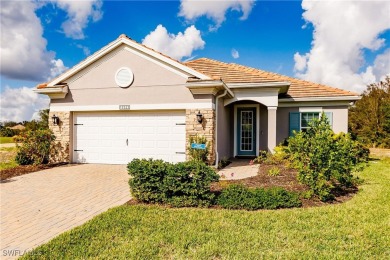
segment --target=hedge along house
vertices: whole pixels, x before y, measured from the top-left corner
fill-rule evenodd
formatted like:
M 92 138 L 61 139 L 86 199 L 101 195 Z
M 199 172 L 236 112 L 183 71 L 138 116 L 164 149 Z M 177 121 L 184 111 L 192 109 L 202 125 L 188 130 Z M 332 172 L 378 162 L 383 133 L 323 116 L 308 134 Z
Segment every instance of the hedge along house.
M 125 164 L 135 158 L 148 158 L 161 159 L 171 162 L 185 161 L 188 156 L 188 140 L 191 135 L 205 136 L 209 144 L 209 160 L 213 163 L 224 157 L 255 156 L 262 150 L 272 151 L 275 146 L 289 136 L 293 130 L 305 130 L 309 121 L 320 116 L 322 111 L 327 115 L 335 132 L 347 132 L 348 108 L 351 102 L 359 99 L 358 94 L 240 65 L 203 58 L 181 63 L 132 40 L 123 34 L 120 37 L 50 82 L 38 85 L 36 92 L 50 96 L 50 125 L 63 152 L 52 160 L 76 163 L 92 163 Z

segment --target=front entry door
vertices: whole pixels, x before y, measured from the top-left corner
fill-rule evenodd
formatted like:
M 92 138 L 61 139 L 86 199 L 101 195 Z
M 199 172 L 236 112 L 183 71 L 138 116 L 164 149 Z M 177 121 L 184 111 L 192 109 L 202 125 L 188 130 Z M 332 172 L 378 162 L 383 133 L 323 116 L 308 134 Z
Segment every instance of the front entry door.
M 237 156 L 256 156 L 256 107 L 249 107 L 247 108 L 237 108 Z

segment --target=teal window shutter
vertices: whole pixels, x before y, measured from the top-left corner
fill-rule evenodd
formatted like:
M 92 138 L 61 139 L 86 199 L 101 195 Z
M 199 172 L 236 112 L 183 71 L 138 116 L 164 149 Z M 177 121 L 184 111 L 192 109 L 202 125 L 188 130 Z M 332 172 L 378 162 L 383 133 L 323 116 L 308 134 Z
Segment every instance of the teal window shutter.
M 333 125 L 333 113 L 331 112 L 325 112 L 325 114 L 332 129 L 334 128 L 332 127 Z
M 298 112 L 290 112 L 289 117 L 289 136 L 292 136 L 294 130 L 298 132 L 299 130 L 300 132 L 300 113 Z

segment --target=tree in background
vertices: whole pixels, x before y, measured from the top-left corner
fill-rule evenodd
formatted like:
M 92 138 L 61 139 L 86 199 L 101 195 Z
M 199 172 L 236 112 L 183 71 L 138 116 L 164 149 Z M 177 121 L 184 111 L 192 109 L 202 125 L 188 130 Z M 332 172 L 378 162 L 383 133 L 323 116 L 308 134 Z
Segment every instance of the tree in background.
M 31 130 L 48 129 L 49 109 L 44 109 L 39 111 L 39 115 L 40 119 L 38 120 L 34 120 L 27 122 L 29 121 L 24 122 L 24 126 L 26 127 L 26 130 Z
M 360 100 L 356 102 L 355 106 L 350 109 L 349 114 L 349 130 L 354 138 L 355 138 L 367 145 L 373 147 L 390 148 L 390 78 L 388 75 L 384 80 L 378 83 L 375 83 L 368 85 L 366 90 L 364 91 Z

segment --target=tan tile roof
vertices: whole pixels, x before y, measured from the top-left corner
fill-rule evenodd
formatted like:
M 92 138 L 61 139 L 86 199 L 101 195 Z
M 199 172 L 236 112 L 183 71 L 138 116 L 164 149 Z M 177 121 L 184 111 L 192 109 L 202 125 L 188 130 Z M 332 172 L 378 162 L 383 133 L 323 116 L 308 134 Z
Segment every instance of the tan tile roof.
M 283 82 L 290 82 L 291 84 L 287 94 L 281 98 L 290 98 L 319 97 L 351 96 L 357 96 L 358 94 L 344 90 L 331 87 L 282 75 L 253 68 L 233 63 L 226 63 L 206 58 L 198 59 L 186 62 L 184 64 L 196 70 L 213 78 L 221 78 L 226 83 L 250 83 Z
M 124 34 L 121 34 L 118 38 L 124 38 L 134 42 L 174 61 L 189 67 L 199 72 L 208 76 L 213 79 L 222 79 L 227 83 L 255 83 L 277 82 L 286 81 L 291 83 L 288 93 L 284 97 L 288 98 L 289 97 L 297 98 L 304 97 L 323 97 L 346 96 L 356 96 L 359 94 L 315 83 L 290 77 L 245 66 L 233 63 L 226 63 L 206 58 L 202 58 L 186 62 L 181 62 L 170 57 L 147 46 L 137 42 Z M 47 88 L 47 83 L 43 83 L 36 86 L 37 89 Z M 96 53 L 102 50 L 115 41 L 113 41 L 96 52 Z M 89 58 L 88 56 L 85 60 Z

